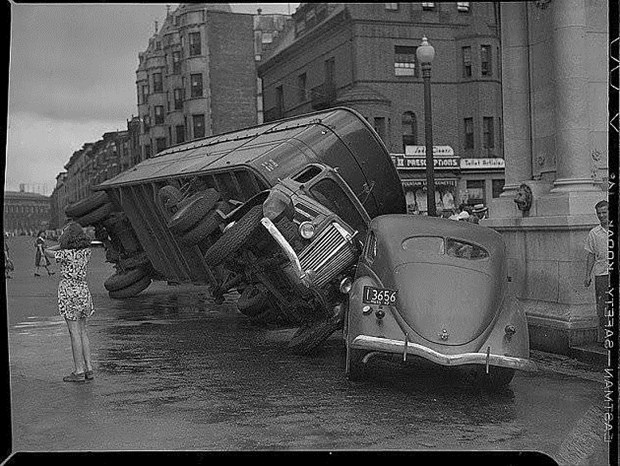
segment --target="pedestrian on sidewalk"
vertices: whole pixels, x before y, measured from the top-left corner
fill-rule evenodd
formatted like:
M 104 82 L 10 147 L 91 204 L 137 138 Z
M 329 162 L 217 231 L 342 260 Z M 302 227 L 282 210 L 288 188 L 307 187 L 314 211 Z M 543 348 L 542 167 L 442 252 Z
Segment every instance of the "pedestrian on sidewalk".
M 58 245 L 45 249 L 45 254 L 50 257 L 55 258 L 60 267 L 61 279 L 58 286 L 58 303 L 59 313 L 64 317 L 68 327 L 70 336 L 74 363 L 74 371 L 62 379 L 66 382 L 83 382 L 94 379 L 87 327 L 87 318 L 93 314 L 94 308 L 90 291 L 86 279 L 88 265 L 91 255 L 90 238 L 78 223 L 70 222 L 64 228 L 59 240 Z
M 36 250 L 35 255 L 35 269 L 34 276 L 40 276 L 40 267 L 44 267 L 47 272 L 48 276 L 54 275 L 55 272 L 50 272 L 49 267 L 51 264 L 49 258 L 44 254 L 44 250 L 46 246 L 45 235 L 45 230 L 41 230 L 37 233 L 37 237 L 34 245 Z
M 595 211 L 600 224 L 590 230 L 586 239 L 584 247 L 587 253 L 584 286 L 589 287 L 592 281 L 592 275 L 594 275 L 595 287 L 596 309 L 599 323 L 597 334 L 597 342 L 602 343 L 605 338 L 605 316 L 607 305 L 606 306 L 609 286 L 608 249 L 608 203 L 605 199 L 595 204 Z

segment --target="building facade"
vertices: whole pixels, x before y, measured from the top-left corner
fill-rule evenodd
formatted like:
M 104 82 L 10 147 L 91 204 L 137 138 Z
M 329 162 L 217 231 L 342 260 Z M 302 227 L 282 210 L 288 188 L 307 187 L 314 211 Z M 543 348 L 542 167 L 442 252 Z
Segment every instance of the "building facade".
M 139 55 L 139 64 L 136 74 L 139 119 L 143 125 L 139 136 L 142 161 L 173 145 L 257 124 L 256 71 L 254 57 L 254 21 L 252 15 L 233 14 L 228 4 L 191 3 L 181 4 L 174 12 L 169 11 L 161 29 L 150 38 L 148 48 Z
M 66 223 L 67 218 L 63 209 L 69 204 L 66 186 L 66 182 L 67 172 L 60 172 L 56 178 L 56 185 L 51 195 L 50 229 L 60 229 Z
M 423 212 L 427 211 L 424 149 L 424 86 L 415 51 L 426 36 L 437 51 L 432 66 L 432 99 L 433 141 L 437 152 L 436 201 L 439 209 L 450 209 L 463 202 L 488 204 L 502 181 L 501 167 L 492 160 L 503 158 L 502 136 L 501 71 L 499 32 L 499 11 L 496 3 L 458 2 L 418 2 L 414 3 L 364 3 L 360 4 L 302 3 L 292 17 L 291 25 L 282 33 L 257 69 L 263 84 L 266 121 L 337 106 L 351 107 L 362 114 L 376 130 L 393 156 L 402 179 L 410 211 Z M 462 169 L 461 159 L 488 159 L 472 171 L 469 163 Z
M 607 4 L 585 0 L 536 1 L 501 3 L 502 34 L 503 90 L 505 133 L 506 183 L 502 195 L 491 204 L 493 215 L 486 224 L 501 232 L 507 242 L 509 255 L 509 271 L 516 294 L 525 307 L 533 346 L 555 352 L 567 352 L 572 347 L 595 339 L 597 322 L 593 290 L 584 287 L 585 263 L 584 241 L 589 230 L 598 223 L 594 210 L 595 203 L 606 198 L 607 174 L 607 53 L 609 41 L 609 24 Z M 518 209 L 514 201 L 519 189 L 532 192 L 531 206 L 525 210 Z
M 14 235 L 20 235 L 25 234 L 32 235 L 36 234 L 39 230 L 49 229 L 52 206 L 51 198 L 41 194 L 22 191 L 17 192 L 13 191 L 4 191 L 4 215 L 3 220 L 4 232 Z

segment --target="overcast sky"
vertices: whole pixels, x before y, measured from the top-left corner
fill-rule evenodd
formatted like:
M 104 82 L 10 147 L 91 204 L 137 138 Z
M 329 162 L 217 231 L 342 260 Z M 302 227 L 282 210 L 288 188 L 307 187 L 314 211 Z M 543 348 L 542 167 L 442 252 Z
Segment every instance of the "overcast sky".
M 20 183 L 25 183 L 28 190 L 50 195 L 56 183 L 55 179 L 74 152 L 87 142 L 96 142 L 106 132 L 126 129 L 126 121 L 137 112 L 135 81 L 139 53 L 146 49 L 149 37 L 153 34 L 155 20 L 161 26 L 166 14 L 166 4 L 11 4 L 11 41 L 9 75 L 9 104 L 5 190 L 17 191 Z M 257 8 L 262 8 L 263 14 L 275 13 L 292 14 L 300 3 L 248 3 L 238 4 L 230 3 L 234 13 L 256 13 Z M 179 4 L 171 4 L 173 10 Z

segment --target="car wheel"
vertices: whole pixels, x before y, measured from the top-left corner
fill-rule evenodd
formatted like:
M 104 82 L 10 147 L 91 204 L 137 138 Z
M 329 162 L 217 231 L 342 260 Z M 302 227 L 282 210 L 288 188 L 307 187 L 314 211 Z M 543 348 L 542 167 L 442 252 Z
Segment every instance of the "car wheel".
M 180 241 L 188 245 L 195 245 L 215 231 L 217 230 L 221 222 L 221 218 L 217 212 L 219 210 L 226 214 L 232 210 L 232 206 L 225 201 L 221 201 L 216 204 L 214 209 L 210 212 L 194 227 L 181 236 Z
M 207 250 L 204 257 L 205 261 L 208 265 L 213 267 L 218 265 L 226 258 L 232 255 L 248 241 L 259 225 L 263 216 L 262 203 L 253 207 L 237 222 L 224 232 L 220 238 Z
M 220 193 L 214 189 L 210 188 L 195 194 L 173 215 L 168 223 L 168 228 L 175 233 L 180 234 L 188 230 L 198 223 L 215 205 L 220 198 Z
M 75 218 L 86 215 L 104 204 L 109 202 L 109 199 L 105 191 L 99 191 L 94 194 L 84 199 L 69 205 L 65 209 L 65 215 L 70 218 Z
M 131 285 L 121 289 L 113 291 L 109 291 L 110 298 L 115 299 L 124 299 L 129 298 L 135 296 L 146 289 L 150 285 L 152 280 L 149 276 L 145 276 L 139 280 Z
M 108 202 L 100 206 L 94 210 L 82 216 L 75 219 L 75 221 L 83 227 L 93 225 L 97 223 L 101 222 L 107 218 L 113 211 L 113 205 Z
M 134 268 L 136 269 L 131 269 L 124 272 L 118 272 L 108 278 L 104 283 L 104 287 L 109 291 L 116 291 L 128 287 L 142 279 L 147 273 L 145 269 L 141 268 Z
M 365 354 L 365 351 L 357 349 L 347 348 L 346 364 L 345 369 L 345 375 L 348 380 L 353 381 L 358 381 L 364 378 L 365 370 L 365 365 L 362 361 Z
M 297 330 L 289 342 L 288 347 L 296 354 L 309 354 L 317 348 L 329 338 L 340 326 L 338 322 L 331 319 L 312 322 L 304 325 Z
M 158 199 L 160 204 L 165 211 L 172 215 L 177 211 L 177 205 L 183 198 L 181 191 L 177 188 L 171 185 L 167 185 L 158 190 Z

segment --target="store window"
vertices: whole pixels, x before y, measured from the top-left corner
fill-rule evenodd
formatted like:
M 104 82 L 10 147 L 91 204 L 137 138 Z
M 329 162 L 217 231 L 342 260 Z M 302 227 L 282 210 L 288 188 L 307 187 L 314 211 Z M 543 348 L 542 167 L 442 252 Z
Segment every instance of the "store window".
M 463 77 L 467 78 L 472 77 L 472 72 L 471 51 L 471 47 L 467 46 L 462 48 L 462 59 L 463 73 Z
M 402 118 L 402 132 L 403 152 L 405 152 L 405 147 L 409 145 L 417 145 L 417 121 L 415 113 L 408 111 L 403 113 Z
M 492 66 L 491 45 L 481 45 L 481 76 L 492 76 Z
M 468 197 L 468 204 L 473 205 L 481 203 L 485 203 L 485 180 L 468 180 L 466 184 L 467 193 Z
M 395 76 L 417 76 L 417 67 L 416 46 L 406 46 L 396 45 L 394 49 L 394 64 Z
M 464 149 L 474 149 L 474 131 L 473 118 L 464 118 Z

